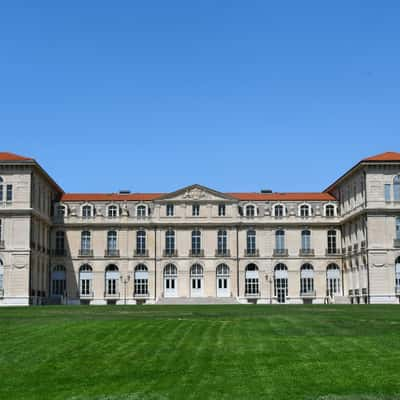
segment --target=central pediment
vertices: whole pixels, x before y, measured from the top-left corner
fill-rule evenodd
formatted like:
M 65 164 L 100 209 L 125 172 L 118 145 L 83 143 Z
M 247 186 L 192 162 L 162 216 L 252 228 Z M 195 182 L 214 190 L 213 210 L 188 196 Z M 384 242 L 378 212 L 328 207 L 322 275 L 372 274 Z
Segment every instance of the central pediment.
M 196 201 L 232 201 L 236 202 L 236 199 L 224 193 L 220 192 L 214 190 L 198 184 L 194 184 L 164 195 L 157 199 L 158 201 L 162 201 L 166 200 L 173 201 L 191 202 Z

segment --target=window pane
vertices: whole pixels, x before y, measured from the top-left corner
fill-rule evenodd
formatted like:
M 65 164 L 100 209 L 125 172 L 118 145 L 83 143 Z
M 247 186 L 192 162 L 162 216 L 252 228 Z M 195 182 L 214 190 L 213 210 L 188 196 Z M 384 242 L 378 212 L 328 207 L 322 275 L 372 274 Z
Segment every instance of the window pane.
M 385 202 L 386 200 L 387 202 L 391 200 L 391 186 L 390 184 L 385 184 L 384 187 Z

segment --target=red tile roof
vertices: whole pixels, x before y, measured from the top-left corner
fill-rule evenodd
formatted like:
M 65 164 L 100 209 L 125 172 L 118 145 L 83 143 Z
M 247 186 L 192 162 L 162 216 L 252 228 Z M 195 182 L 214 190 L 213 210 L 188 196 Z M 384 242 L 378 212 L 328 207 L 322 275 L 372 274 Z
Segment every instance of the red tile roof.
M 270 193 L 266 194 L 262 193 L 227 193 L 225 194 L 238 200 L 247 201 L 325 201 L 336 200 L 331 194 L 327 193 Z M 125 201 L 123 200 L 132 201 L 145 201 L 156 200 L 166 194 L 164 193 L 144 193 L 122 194 L 117 193 L 105 194 L 96 194 L 92 193 L 88 194 L 80 193 L 67 193 L 62 195 L 61 201 Z
M 366 158 L 365 158 L 361 161 L 400 161 L 400 153 L 394 152 L 386 152 L 377 155 Z
M 328 193 L 320 193 L 306 192 L 304 193 L 229 193 L 227 194 L 239 200 L 248 201 L 281 201 L 325 201 L 336 200 L 333 196 Z
M 33 161 L 33 159 L 31 158 L 24 157 L 13 153 L 7 152 L 0 152 L 0 161 Z

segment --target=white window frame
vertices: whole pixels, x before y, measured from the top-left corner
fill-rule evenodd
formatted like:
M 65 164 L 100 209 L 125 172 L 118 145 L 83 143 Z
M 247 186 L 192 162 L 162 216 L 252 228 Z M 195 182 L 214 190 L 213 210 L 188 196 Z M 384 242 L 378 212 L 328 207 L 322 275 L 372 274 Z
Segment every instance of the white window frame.
M 137 205 L 135 210 L 136 212 L 136 217 L 139 218 L 144 218 L 148 216 L 148 206 L 145 204 L 141 203 Z M 139 209 L 142 207 L 144 207 L 145 213 L 144 211 L 144 215 L 139 215 Z
M 253 203 L 246 203 L 243 208 L 244 210 L 244 216 L 248 218 L 250 218 L 257 217 L 258 213 L 258 207 Z M 248 215 L 247 211 L 248 207 L 253 207 L 254 211 L 254 215 Z
M 84 218 L 93 218 L 94 216 L 94 205 L 89 203 L 83 203 L 81 207 L 81 217 Z M 90 207 L 90 216 L 84 216 L 84 215 L 83 211 L 85 207 Z
M 277 218 L 281 218 L 286 216 L 286 208 L 284 204 L 280 203 L 277 203 L 273 205 L 272 210 L 272 216 Z M 276 215 L 276 208 L 278 207 L 282 207 L 282 215 Z
M 329 218 L 337 216 L 337 207 L 336 205 L 331 203 L 328 203 L 324 205 L 324 216 Z M 333 207 L 333 215 L 328 215 L 327 211 L 328 207 Z
M 106 210 L 107 214 L 107 218 L 115 218 L 119 217 L 119 206 L 117 204 L 113 203 L 108 205 L 107 206 Z M 115 215 L 110 215 L 110 210 L 113 206 L 114 207 L 116 208 L 116 212 Z
M 166 205 L 166 216 L 169 217 L 173 217 L 175 214 L 175 209 L 174 204 L 170 203 L 169 203 L 167 204 Z
M 300 203 L 298 207 L 298 216 L 302 218 L 308 218 L 312 216 L 312 208 L 310 204 L 306 203 Z M 302 215 L 302 211 L 303 207 L 307 207 L 308 209 L 308 215 Z

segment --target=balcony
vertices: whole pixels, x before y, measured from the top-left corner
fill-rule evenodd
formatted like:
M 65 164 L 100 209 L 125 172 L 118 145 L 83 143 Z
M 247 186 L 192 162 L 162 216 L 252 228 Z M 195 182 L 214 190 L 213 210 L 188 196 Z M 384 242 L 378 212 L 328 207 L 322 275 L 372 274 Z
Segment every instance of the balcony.
M 81 257 L 93 257 L 93 250 L 91 249 L 80 249 L 79 252 L 78 256 Z
M 393 246 L 395 248 L 400 248 L 400 239 L 394 239 Z
M 216 249 L 215 254 L 216 257 L 230 257 L 230 250 L 228 249 Z
M 66 255 L 66 249 L 54 249 L 52 252 L 53 256 L 60 257 L 65 257 Z
M 357 253 L 359 248 L 358 244 L 354 244 L 353 247 L 353 252 L 356 253 Z
M 314 249 L 300 249 L 299 252 L 299 256 L 314 256 L 315 254 Z
M 105 252 L 105 257 L 112 257 L 116 258 L 120 257 L 120 253 L 119 249 L 106 249 Z
M 330 248 L 326 249 L 325 255 L 327 256 L 334 255 L 340 255 L 341 252 L 339 248 Z
M 260 297 L 260 293 L 259 291 L 257 292 L 247 292 L 246 290 L 245 295 L 245 297 Z
M 147 292 L 143 293 L 139 293 L 135 292 L 133 295 L 133 297 L 138 298 L 144 298 L 149 297 L 149 293 Z
M 189 252 L 189 256 L 192 257 L 204 257 L 204 250 L 202 249 L 191 249 Z
M 176 249 L 165 249 L 163 252 L 163 257 L 177 257 L 178 254 Z
M 82 298 L 93 298 L 94 296 L 94 292 L 90 291 L 89 293 L 79 293 L 79 297 Z
M 273 252 L 273 256 L 276 257 L 287 257 L 288 255 L 288 249 L 274 249 Z
M 4 249 L 5 247 L 5 245 L 4 240 L 0 240 L 0 249 Z
M 120 293 L 119 292 L 113 293 L 104 292 L 104 298 L 113 299 L 118 299 L 120 297 Z
M 134 252 L 134 257 L 148 257 L 149 255 L 149 251 L 146 249 L 136 249 Z
M 247 257 L 259 257 L 259 249 L 245 249 L 244 256 Z
M 362 241 L 361 242 L 361 249 L 364 250 L 366 249 L 366 241 L 364 240 Z
M 316 296 L 316 291 L 314 290 L 310 290 L 308 291 L 300 292 L 300 297 L 305 298 L 315 298 Z

